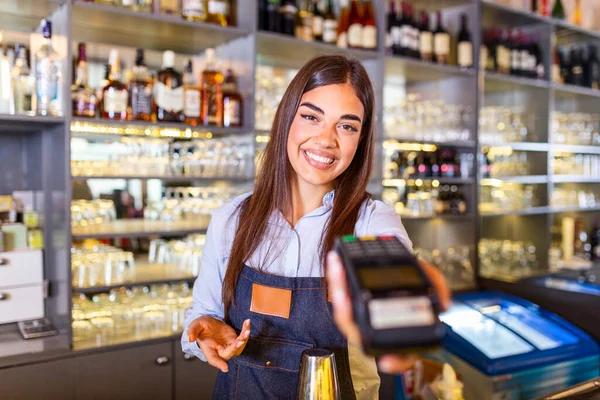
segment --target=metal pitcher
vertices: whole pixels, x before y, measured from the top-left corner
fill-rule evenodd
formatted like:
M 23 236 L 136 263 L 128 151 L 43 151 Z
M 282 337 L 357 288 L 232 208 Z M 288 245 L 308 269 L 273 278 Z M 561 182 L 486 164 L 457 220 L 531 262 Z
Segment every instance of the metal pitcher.
M 297 400 L 336 400 L 341 399 L 335 359 L 333 352 L 322 349 L 310 349 L 304 351 L 302 355 L 297 396 Z

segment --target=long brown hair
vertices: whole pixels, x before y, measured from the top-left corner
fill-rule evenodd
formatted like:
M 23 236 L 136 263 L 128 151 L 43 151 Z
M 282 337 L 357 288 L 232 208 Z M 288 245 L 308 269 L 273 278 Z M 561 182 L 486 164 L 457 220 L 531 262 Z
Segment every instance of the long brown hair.
M 335 193 L 331 217 L 321 237 L 320 259 L 323 267 L 326 254 L 333 246 L 335 236 L 353 233 L 361 204 L 369 196 L 366 190 L 373 167 L 374 105 L 374 91 L 366 70 L 359 61 L 340 56 L 318 56 L 304 65 L 294 78 L 287 89 L 277 110 L 271 130 L 271 137 L 261 157 L 261 163 L 253 194 L 241 203 L 237 231 L 233 242 L 228 265 L 223 283 L 222 297 L 226 316 L 234 298 L 236 286 L 245 261 L 253 254 L 261 242 L 265 233 L 269 217 L 277 208 L 286 216 L 291 210 L 291 192 L 290 175 L 292 170 L 287 153 L 287 145 L 289 130 L 298 108 L 303 94 L 321 86 L 349 83 L 354 89 L 364 108 L 364 117 L 358 147 L 351 164 L 337 179 L 334 187 Z

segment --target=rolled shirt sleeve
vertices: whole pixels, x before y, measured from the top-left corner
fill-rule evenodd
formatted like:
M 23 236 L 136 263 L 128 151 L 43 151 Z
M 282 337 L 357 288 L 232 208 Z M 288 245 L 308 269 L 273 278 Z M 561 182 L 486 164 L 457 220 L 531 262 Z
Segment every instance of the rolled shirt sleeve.
M 357 235 L 363 236 L 372 235 L 378 236 L 383 235 L 395 235 L 411 252 L 413 248 L 412 242 L 409 237 L 405 228 L 402 223 L 400 216 L 396 213 L 394 208 L 378 200 L 371 200 L 366 203 L 363 218 L 359 218 L 359 224 L 357 224 Z

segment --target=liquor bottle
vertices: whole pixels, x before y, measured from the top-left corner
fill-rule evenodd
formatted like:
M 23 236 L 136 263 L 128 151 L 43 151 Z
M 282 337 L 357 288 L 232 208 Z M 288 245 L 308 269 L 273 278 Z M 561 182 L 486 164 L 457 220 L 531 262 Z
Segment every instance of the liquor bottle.
M 72 88 L 72 111 L 74 116 L 92 118 L 96 116 L 97 104 L 97 97 L 95 92 L 88 84 L 88 68 L 87 63 L 86 48 L 84 43 L 79 43 L 78 48 L 78 56 L 75 82 Z
M 337 33 L 337 46 L 341 48 L 348 48 L 348 32 L 350 20 L 350 10 L 348 6 L 348 0 L 340 0 L 340 5 L 341 9 L 340 16 Z
M 207 18 L 207 11 L 205 7 L 205 0 L 182 0 L 182 15 L 184 19 L 191 21 L 205 21 Z
M 193 72 L 193 65 L 190 59 L 185 67 L 183 76 L 184 94 L 184 106 L 183 111 L 185 118 L 184 123 L 195 126 L 200 123 L 201 101 L 201 92 L 196 77 Z
M 120 65 L 120 59 L 118 50 L 112 48 L 109 57 L 110 72 L 108 82 L 103 88 L 102 93 L 102 100 L 100 106 L 100 114 L 101 118 L 117 120 L 123 120 L 127 118 L 128 98 L 128 93 L 127 86 L 121 82 Z
M 468 30 L 467 21 L 467 15 L 462 13 L 461 18 L 461 28 L 458 34 L 457 43 L 458 41 L 457 49 L 458 61 L 458 65 L 463 68 L 469 68 L 473 66 L 473 48 L 471 40 L 471 36 Z
M 553 54 L 552 73 L 552 81 L 556 83 L 563 84 L 564 82 L 563 75 L 562 77 L 561 70 L 561 65 L 558 48 L 555 45 Z
M 323 24 L 323 42 L 330 44 L 336 44 L 337 38 L 337 34 L 338 22 L 335 16 L 333 6 L 333 0 L 328 0 L 327 4 L 327 8 L 324 19 Z
M 589 45 L 588 50 L 589 55 L 587 64 L 587 69 L 588 71 L 587 75 L 587 79 L 584 85 L 593 89 L 600 89 L 600 61 L 597 55 L 597 48 L 593 45 Z
M 433 32 L 431 32 L 429 22 L 429 14 L 425 11 L 421 11 L 420 34 L 419 46 L 420 54 L 420 58 L 425 61 L 433 61 Z
M 541 16 L 548 17 L 549 15 L 549 6 L 548 1 L 550 0 L 539 0 L 540 2 L 539 12 Z
M 401 55 L 403 49 L 402 45 L 403 41 L 403 15 L 400 17 L 396 11 L 395 4 L 395 0 L 391 4 L 391 12 L 392 14 L 389 18 L 389 22 L 391 27 L 390 30 L 392 41 L 392 50 L 393 54 Z
M 546 72 L 545 61 L 543 56 L 542 51 L 539 45 L 539 37 L 535 36 L 533 40 L 531 50 L 533 58 L 533 62 L 535 62 L 535 78 L 540 79 L 546 79 Z
M 243 101 L 238 89 L 237 80 L 230 65 L 227 67 L 223 85 L 223 117 L 222 126 L 227 127 L 241 127 L 243 124 Z
M 202 105 L 201 110 L 201 120 L 204 125 L 211 125 L 220 126 L 222 123 L 223 105 L 222 86 L 224 78 L 223 74 L 216 69 L 215 53 L 214 49 L 207 49 L 206 53 L 207 61 L 205 69 L 202 73 L 201 82 L 201 101 Z
M 581 0 L 575 0 L 575 8 L 573 12 L 573 24 L 577 25 L 581 25 L 582 21 L 582 17 Z
M 25 46 L 17 45 L 16 49 L 17 57 L 11 72 L 12 80 L 12 88 L 13 92 L 12 97 L 14 103 L 13 107 L 15 114 L 35 115 L 36 109 L 35 82 L 35 78 L 32 74 L 28 65 L 27 50 Z
M 597 217 L 596 217 L 593 224 L 592 230 L 590 234 L 590 238 L 591 250 L 592 260 L 600 260 L 600 225 Z
M 538 0 L 531 0 L 530 7 L 531 12 L 535 13 L 538 12 Z
M 551 14 L 552 17 L 558 19 L 565 19 L 565 13 L 564 8 L 562 2 L 562 0 L 556 0 Z
M 52 46 L 51 40 L 52 36 L 52 29 L 51 22 L 47 20 L 42 20 L 41 25 L 44 41 L 39 50 L 35 53 L 36 65 L 36 81 L 37 103 L 37 114 L 45 116 L 48 115 L 59 116 L 63 115 L 63 107 L 61 103 L 62 81 L 62 71 L 61 61 L 59 56 Z
M 207 4 L 208 6 L 208 13 L 206 17 L 206 22 L 213 23 L 223 26 L 227 26 L 228 22 L 228 17 L 227 19 L 228 11 L 228 4 L 226 0 L 209 0 Z
M 138 12 L 152 12 L 152 0 L 120 0 L 120 5 L 125 8 L 131 9 Z
M 323 27 L 324 17 L 319 8 L 318 0 L 313 0 L 312 5 L 312 33 L 315 41 L 323 41 Z
M 163 14 L 176 16 L 174 15 L 180 15 L 181 11 L 180 0 L 156 0 L 157 8 L 158 13 Z M 187 0 L 193 3 L 194 2 L 200 2 L 203 0 Z M 188 18 L 185 15 L 184 18 Z
M 572 84 L 571 61 L 569 57 L 569 53 L 565 50 L 558 49 L 559 60 L 560 64 L 560 74 L 564 83 L 567 84 Z
M 347 32 L 348 47 L 353 48 L 359 48 L 362 46 L 363 32 L 362 34 L 363 28 L 361 14 L 361 8 L 360 4 L 358 0 L 352 0 L 351 3 L 349 15 L 349 23 Z
M 511 52 L 508 46 L 509 39 L 508 31 L 504 30 L 498 37 L 498 42 L 496 48 L 496 62 L 497 72 L 504 74 L 510 74 L 511 66 Z
M 158 121 L 165 122 L 182 122 L 185 117 L 183 113 L 184 95 L 182 78 L 181 74 L 174 69 L 175 55 L 172 51 L 164 51 L 163 56 L 162 68 L 157 74 L 155 80 L 153 98 L 153 110 Z
M 14 114 L 14 107 L 12 83 L 11 72 L 11 64 L 9 60 L 8 51 L 5 44 L 3 47 L 0 47 L 0 114 Z M 0 37 L 2 36 L 0 31 Z
M 440 11 L 438 11 L 437 16 L 437 28 L 434 34 L 434 53 L 436 62 L 442 64 L 447 64 L 449 60 L 450 41 L 450 37 L 448 33 L 443 26 L 442 15 Z
M 281 32 L 280 21 L 281 17 L 280 12 L 280 0 L 269 0 L 267 7 L 267 30 L 274 32 Z
M 282 33 L 289 35 L 294 36 L 296 32 L 296 23 L 297 15 L 298 11 L 295 5 L 295 0 L 286 0 L 280 10 L 282 20 L 281 23 Z
M 137 54 L 135 64 L 133 68 L 132 75 L 129 85 L 129 119 L 150 121 L 152 118 L 152 79 L 144 60 L 144 49 L 137 49 Z
M 362 18 L 361 22 L 363 27 L 362 34 L 361 47 L 365 49 L 373 50 L 377 48 L 377 31 L 376 24 L 373 7 L 371 0 L 364 0 L 363 3 L 363 7 Z
M 450 206 L 449 213 L 456 215 L 461 215 L 467 213 L 467 205 L 465 197 L 463 191 L 459 189 L 456 185 L 452 185 L 450 189 Z
M 577 49 L 578 48 L 572 47 L 570 56 L 571 64 L 571 70 L 570 83 L 579 86 L 583 86 L 584 82 L 584 78 L 583 73 L 584 71 L 583 66 L 582 51 Z

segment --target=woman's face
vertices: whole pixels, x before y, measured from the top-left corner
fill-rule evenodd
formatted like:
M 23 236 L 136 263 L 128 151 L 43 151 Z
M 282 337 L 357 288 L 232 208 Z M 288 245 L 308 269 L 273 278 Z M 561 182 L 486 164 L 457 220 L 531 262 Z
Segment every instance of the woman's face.
M 364 115 L 364 108 L 353 88 L 349 83 L 318 87 L 304 94 L 290 128 L 287 144 L 288 157 L 292 167 L 299 181 L 315 186 L 332 188 L 336 178 L 344 172 L 352 161 L 358 146 Z

